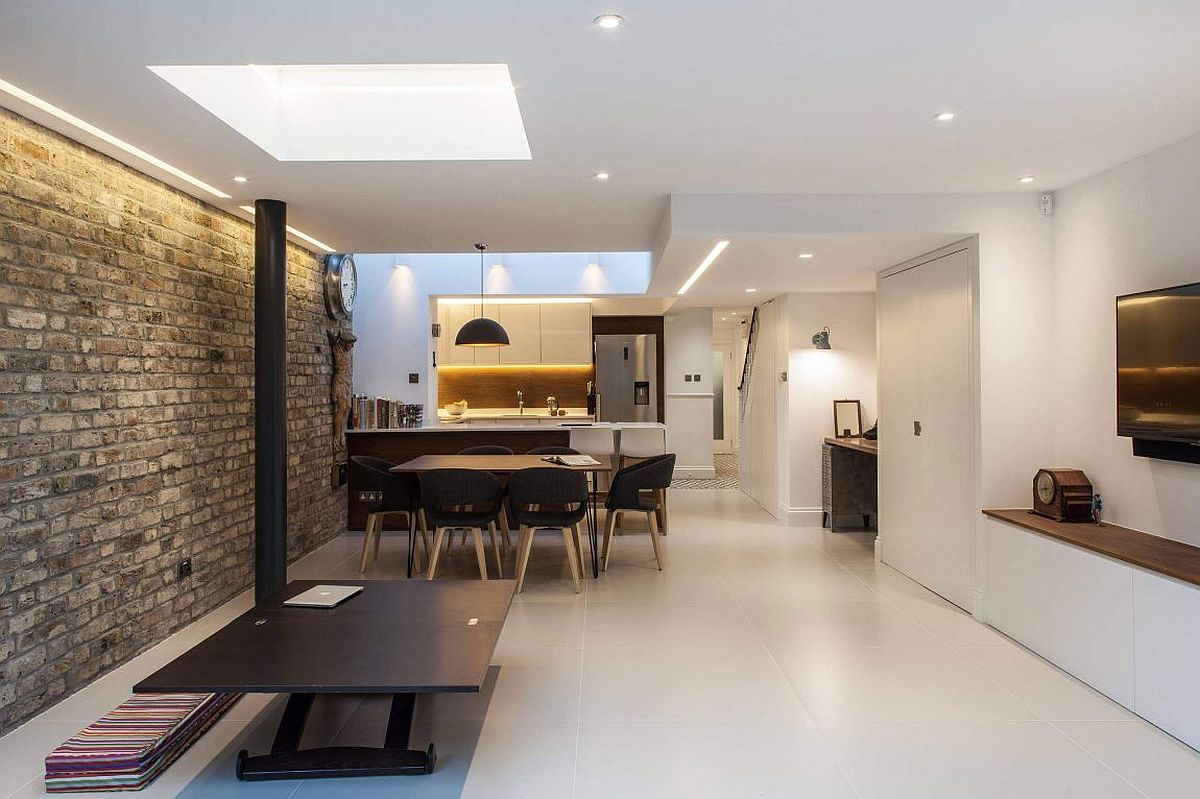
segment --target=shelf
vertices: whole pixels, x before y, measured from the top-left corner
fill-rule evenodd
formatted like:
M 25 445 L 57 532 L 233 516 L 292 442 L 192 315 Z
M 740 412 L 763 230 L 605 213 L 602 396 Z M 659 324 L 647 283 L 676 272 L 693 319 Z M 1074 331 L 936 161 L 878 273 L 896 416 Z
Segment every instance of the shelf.
M 1200 548 L 1177 541 L 1106 523 L 1102 524 L 1058 522 L 1023 509 L 983 509 L 983 515 L 1021 527 L 1133 565 L 1195 585 L 1200 586 Z

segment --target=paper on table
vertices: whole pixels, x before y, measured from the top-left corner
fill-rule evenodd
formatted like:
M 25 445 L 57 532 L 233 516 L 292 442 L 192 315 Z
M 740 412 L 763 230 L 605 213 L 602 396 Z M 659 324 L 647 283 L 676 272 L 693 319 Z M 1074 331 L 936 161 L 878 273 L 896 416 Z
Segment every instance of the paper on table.
M 541 459 L 547 462 L 560 465 L 569 466 L 587 466 L 600 465 L 599 461 L 588 455 L 553 455 Z

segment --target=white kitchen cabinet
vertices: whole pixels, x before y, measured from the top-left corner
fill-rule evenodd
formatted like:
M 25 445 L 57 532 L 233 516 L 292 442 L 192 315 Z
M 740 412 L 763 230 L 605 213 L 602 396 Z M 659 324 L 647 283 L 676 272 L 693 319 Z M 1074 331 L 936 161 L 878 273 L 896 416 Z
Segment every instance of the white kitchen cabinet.
M 438 305 L 438 315 L 441 326 L 441 334 L 439 338 L 439 349 L 440 363 L 449 364 L 475 364 L 475 348 L 457 346 L 453 343 L 458 332 L 464 324 L 477 315 L 477 306 L 469 305 Z
M 1131 567 L 1133 574 L 1134 645 L 1132 658 L 1136 666 L 1136 712 L 1193 747 L 1200 747 L 1200 686 L 1195 678 L 1197 665 L 1200 660 L 1200 638 L 1197 634 L 1197 621 L 1200 617 L 1200 588 L 1168 577 Z
M 499 322 L 509 335 L 510 345 L 506 347 L 457 347 L 453 342 L 460 328 L 470 320 L 480 315 L 479 305 L 439 303 L 437 307 L 437 320 L 441 325 L 441 335 L 438 341 L 439 363 L 473 365 L 522 364 L 592 364 L 591 308 L 588 303 L 559 303 L 543 304 L 531 303 L 484 303 L 483 315 Z
M 499 364 L 534 364 L 541 363 L 541 313 L 539 304 L 503 304 L 497 306 L 497 319 L 507 332 L 510 339 L 510 346 L 499 348 Z
M 585 302 L 540 305 L 540 363 L 553 364 L 590 364 L 592 359 L 591 306 Z

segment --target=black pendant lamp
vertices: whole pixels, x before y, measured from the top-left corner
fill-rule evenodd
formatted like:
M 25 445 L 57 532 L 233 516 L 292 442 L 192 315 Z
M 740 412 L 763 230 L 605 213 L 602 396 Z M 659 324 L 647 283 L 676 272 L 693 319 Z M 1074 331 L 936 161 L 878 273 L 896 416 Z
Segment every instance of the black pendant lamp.
M 480 252 L 480 317 L 468 322 L 458 331 L 455 342 L 455 346 L 486 347 L 508 346 L 510 342 L 509 336 L 503 327 L 496 321 L 483 316 L 484 286 L 484 254 L 488 245 L 478 242 L 474 247 Z

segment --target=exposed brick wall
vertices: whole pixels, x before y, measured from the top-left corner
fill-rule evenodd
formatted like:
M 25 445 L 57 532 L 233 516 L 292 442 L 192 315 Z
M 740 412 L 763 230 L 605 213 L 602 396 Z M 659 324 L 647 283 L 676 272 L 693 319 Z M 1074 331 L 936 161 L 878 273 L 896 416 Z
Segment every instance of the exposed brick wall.
M 251 586 L 253 575 L 253 226 L 0 108 L 0 675 L 0 734 Z M 328 487 L 332 449 L 329 386 L 331 366 L 318 256 L 297 247 L 288 247 L 289 555 L 293 560 L 344 529 L 345 495 Z M 191 556 L 195 575 L 176 580 L 177 563 Z

